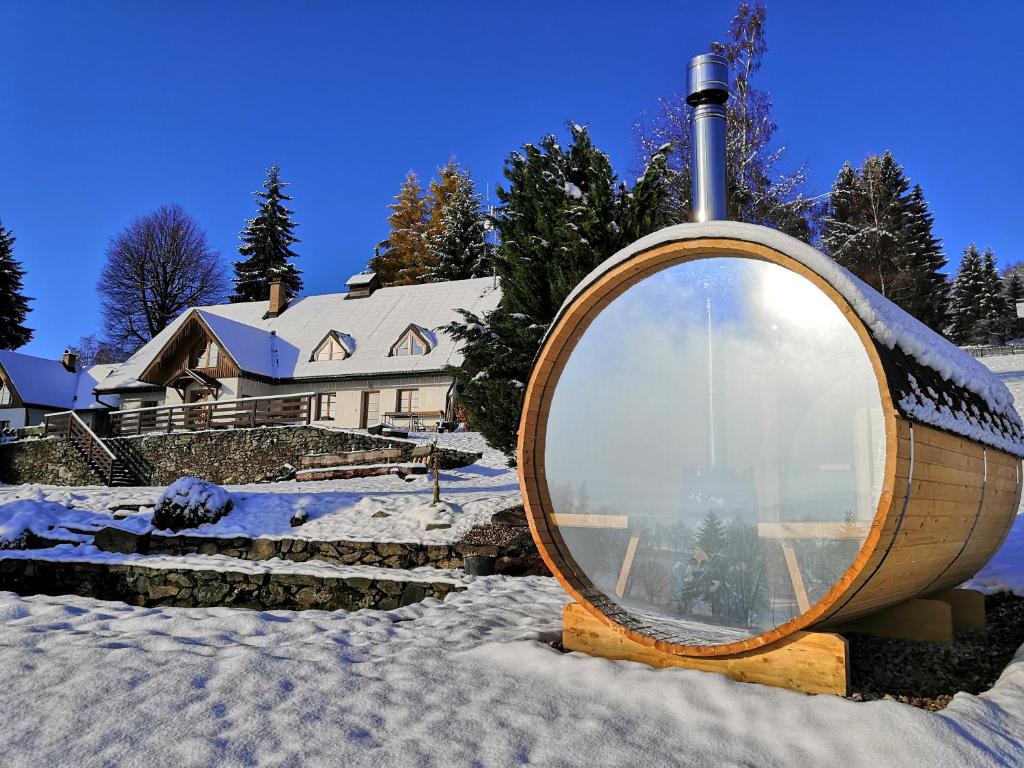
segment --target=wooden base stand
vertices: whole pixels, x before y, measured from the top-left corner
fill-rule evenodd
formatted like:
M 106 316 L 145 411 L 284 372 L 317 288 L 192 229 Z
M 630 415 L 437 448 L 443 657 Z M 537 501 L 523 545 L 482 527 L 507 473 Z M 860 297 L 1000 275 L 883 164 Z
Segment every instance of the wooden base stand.
M 985 613 L 984 596 L 976 591 L 961 589 L 947 589 L 928 595 L 926 599 L 912 599 L 878 612 L 835 627 L 836 631 L 867 634 L 906 640 L 952 643 L 954 631 L 976 631 L 985 628 Z
M 810 693 L 828 693 L 845 696 L 849 686 L 849 666 L 846 640 L 837 634 L 821 632 L 797 632 L 770 646 L 730 656 L 706 657 L 683 656 L 667 653 L 631 640 L 621 632 L 596 619 L 580 605 L 572 602 L 565 607 L 563 615 L 563 645 L 566 650 L 578 651 L 602 658 L 636 661 L 660 668 L 679 667 L 720 673 L 738 681 L 753 682 Z

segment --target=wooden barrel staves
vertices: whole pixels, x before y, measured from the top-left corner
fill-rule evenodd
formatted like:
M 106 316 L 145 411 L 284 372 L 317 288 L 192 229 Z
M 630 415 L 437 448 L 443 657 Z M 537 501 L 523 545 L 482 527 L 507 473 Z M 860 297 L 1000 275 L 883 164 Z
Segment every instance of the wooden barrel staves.
M 776 231 L 731 221 L 673 226 L 642 239 L 595 269 L 565 301 L 542 346 L 526 390 L 518 449 L 520 479 L 532 532 L 548 566 L 591 619 L 652 650 L 689 657 L 725 657 L 780 643 L 798 631 L 827 629 L 908 600 L 958 585 L 975 573 L 1001 545 L 1015 516 L 1021 493 L 1022 424 L 1006 386 L 984 366 L 918 322 L 815 249 Z

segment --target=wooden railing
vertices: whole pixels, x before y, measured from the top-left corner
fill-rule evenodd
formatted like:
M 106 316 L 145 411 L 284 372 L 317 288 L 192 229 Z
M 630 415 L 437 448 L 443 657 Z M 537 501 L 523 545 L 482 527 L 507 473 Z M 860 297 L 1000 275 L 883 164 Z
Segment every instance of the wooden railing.
M 82 420 L 75 412 L 69 411 L 51 414 L 44 416 L 44 436 L 59 436 L 74 442 L 88 461 L 101 475 L 105 483 L 109 485 L 113 480 L 116 458 L 113 453 L 102 441 Z
M 309 424 L 313 418 L 313 403 L 314 393 L 301 393 L 289 395 L 209 401 L 171 406 L 162 406 L 116 411 L 110 414 L 113 435 L 133 435 L 158 432 L 191 431 L 299 424 Z

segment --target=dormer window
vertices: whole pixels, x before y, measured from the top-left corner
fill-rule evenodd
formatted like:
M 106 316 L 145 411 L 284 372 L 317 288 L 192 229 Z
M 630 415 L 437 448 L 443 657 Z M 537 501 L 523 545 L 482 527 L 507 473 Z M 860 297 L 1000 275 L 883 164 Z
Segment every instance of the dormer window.
M 433 346 L 433 335 L 427 330 L 414 325 L 407 329 L 391 349 L 390 356 L 421 356 L 429 353 Z
M 219 347 L 214 341 L 207 339 L 196 348 L 190 361 L 192 368 L 213 368 L 217 367 L 219 360 Z
M 316 362 L 345 360 L 355 352 L 355 340 L 346 334 L 331 330 L 314 349 L 311 360 Z

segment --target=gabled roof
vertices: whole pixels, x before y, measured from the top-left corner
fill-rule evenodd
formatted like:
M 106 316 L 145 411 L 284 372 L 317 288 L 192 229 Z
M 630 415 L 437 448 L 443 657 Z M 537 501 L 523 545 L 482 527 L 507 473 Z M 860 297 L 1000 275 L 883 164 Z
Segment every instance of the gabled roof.
M 5 372 L 22 402 L 26 404 L 63 409 L 82 409 L 104 407 L 96 402 L 92 392 L 98 381 L 89 372 L 79 367 L 73 372 L 67 370 L 61 362 L 7 350 L 0 350 L 0 366 Z
M 356 350 L 356 341 L 352 336 L 335 330 L 330 330 L 314 347 L 311 357 L 312 360 L 328 340 L 332 339 L 340 345 L 347 355 L 351 356 Z
M 479 314 L 494 310 L 501 295 L 492 277 L 467 280 L 381 288 L 359 301 L 345 301 L 346 292 L 295 298 L 278 318 L 265 318 L 267 301 L 217 305 L 186 311 L 99 385 L 101 392 L 150 386 L 137 379 L 194 311 L 243 372 L 274 379 L 297 379 L 319 377 L 356 377 L 435 372 L 463 361 L 455 341 L 439 330 L 446 324 L 460 319 L 459 308 Z M 391 347 L 412 324 L 437 341 L 430 355 L 397 357 L 390 356 Z M 312 354 L 329 333 L 341 328 L 354 342 L 354 351 L 344 360 L 312 361 Z
M 416 335 L 426 346 L 426 352 L 432 351 L 437 345 L 438 340 L 436 334 L 430 330 L 414 323 L 412 323 L 404 329 L 391 346 L 392 351 L 410 332 Z

